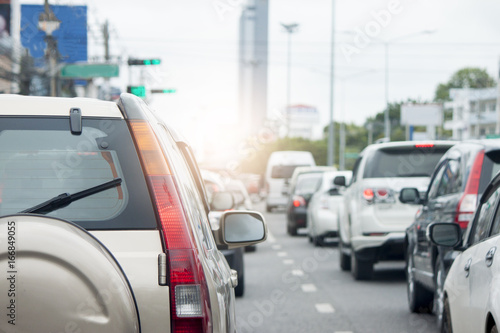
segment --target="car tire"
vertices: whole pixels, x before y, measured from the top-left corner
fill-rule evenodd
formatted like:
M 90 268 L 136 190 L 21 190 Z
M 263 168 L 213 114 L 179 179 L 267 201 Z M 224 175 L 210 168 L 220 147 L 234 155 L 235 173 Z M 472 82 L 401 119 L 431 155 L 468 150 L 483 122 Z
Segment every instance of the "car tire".
M 244 249 L 245 252 L 255 252 L 257 249 L 256 245 L 248 245 L 250 246 L 246 246 Z
M 444 270 L 443 264 L 440 263 L 438 259 L 436 259 L 434 274 L 435 287 L 433 303 L 433 311 L 437 319 L 438 328 L 442 325 L 442 322 L 444 314 L 444 282 L 446 277 L 446 273 Z
M 444 302 L 443 311 L 443 317 L 442 322 L 440 328 L 441 333 L 453 333 L 451 321 L 451 311 L 450 311 L 448 299 L 445 298 Z
M 238 248 L 235 252 L 235 257 L 233 267 L 237 272 L 238 274 L 238 284 L 235 288 L 235 297 L 239 297 L 243 296 L 245 288 L 244 281 L 244 249 L 242 248 Z
M 313 244 L 318 247 L 322 247 L 324 244 L 324 237 L 320 236 L 317 236 L 313 237 Z
M 374 263 L 372 261 L 368 260 L 360 260 L 354 251 L 351 254 L 351 273 L 355 280 L 369 280 L 372 278 L 373 272 L 373 267 Z
M 350 271 L 351 267 L 351 259 L 349 255 L 345 254 L 344 249 L 346 246 L 342 239 L 342 238 L 339 231 L 338 252 L 339 250 L 339 264 L 342 271 Z M 340 226 L 339 229 L 340 231 Z
M 266 205 L 266 212 L 270 213 L 271 212 L 272 212 L 273 207 L 269 205 Z
M 292 225 L 287 225 L 287 231 L 289 235 L 293 236 L 297 236 L 298 234 L 297 227 L 291 226 Z
M 308 236 L 308 239 L 310 243 L 313 243 L 313 237 L 312 236 Z
M 413 257 L 409 250 L 407 254 L 406 265 L 406 273 L 407 293 L 409 308 L 411 312 L 416 313 L 430 313 L 432 309 L 433 301 L 433 293 L 426 289 L 416 280 L 415 282 Z

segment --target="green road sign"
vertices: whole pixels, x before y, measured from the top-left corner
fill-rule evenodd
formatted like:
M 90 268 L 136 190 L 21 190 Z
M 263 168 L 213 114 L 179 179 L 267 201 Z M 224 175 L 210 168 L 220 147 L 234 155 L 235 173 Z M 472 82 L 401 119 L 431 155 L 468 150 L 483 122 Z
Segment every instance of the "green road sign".
M 127 92 L 135 95 L 139 97 L 145 97 L 146 95 L 146 90 L 145 86 L 128 86 L 127 88 Z
M 60 76 L 64 78 L 72 78 L 87 79 L 99 77 L 109 78 L 112 77 L 119 77 L 119 66 L 114 64 L 71 64 L 69 65 L 65 65 L 61 70 Z
M 345 153 L 344 156 L 346 158 L 350 158 L 354 159 L 359 157 L 359 153 Z

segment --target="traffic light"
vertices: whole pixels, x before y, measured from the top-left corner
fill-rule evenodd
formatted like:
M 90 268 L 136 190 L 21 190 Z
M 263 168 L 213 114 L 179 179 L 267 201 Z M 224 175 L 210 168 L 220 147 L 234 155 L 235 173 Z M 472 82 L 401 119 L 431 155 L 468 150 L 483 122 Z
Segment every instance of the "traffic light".
M 151 93 L 175 93 L 176 91 L 176 89 L 153 89 L 152 88 Z
M 161 63 L 161 59 L 154 58 L 152 59 L 128 59 L 128 64 L 129 66 L 136 65 L 148 66 L 151 65 L 160 65 Z
M 135 95 L 139 97 L 145 97 L 146 95 L 146 90 L 145 86 L 127 86 L 127 92 Z

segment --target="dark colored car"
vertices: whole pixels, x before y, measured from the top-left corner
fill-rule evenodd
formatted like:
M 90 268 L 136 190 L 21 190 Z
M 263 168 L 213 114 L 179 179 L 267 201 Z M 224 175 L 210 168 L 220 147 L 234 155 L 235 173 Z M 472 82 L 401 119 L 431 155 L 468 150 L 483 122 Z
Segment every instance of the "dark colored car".
M 461 142 L 452 147 L 441 159 L 434 171 L 426 194 L 421 198 L 417 190 L 409 188 L 403 189 L 400 195 L 400 200 L 405 203 L 411 202 L 422 205 L 416 215 L 414 223 L 406 230 L 405 244 L 406 254 L 407 287 L 409 307 L 412 312 L 428 312 L 433 311 L 438 315 L 442 313 L 443 301 L 443 285 L 447 272 L 453 261 L 453 252 L 433 245 L 426 234 L 429 225 L 434 222 L 457 223 L 462 230 L 466 229 L 476 209 L 478 200 L 491 180 L 500 169 L 500 140 L 478 140 Z
M 297 178 L 296 185 L 290 189 L 290 193 L 286 209 L 287 223 L 287 233 L 293 236 L 298 235 L 298 229 L 307 227 L 307 209 L 309 201 L 314 193 L 315 193 L 321 184 L 323 171 L 316 171 L 299 174 Z

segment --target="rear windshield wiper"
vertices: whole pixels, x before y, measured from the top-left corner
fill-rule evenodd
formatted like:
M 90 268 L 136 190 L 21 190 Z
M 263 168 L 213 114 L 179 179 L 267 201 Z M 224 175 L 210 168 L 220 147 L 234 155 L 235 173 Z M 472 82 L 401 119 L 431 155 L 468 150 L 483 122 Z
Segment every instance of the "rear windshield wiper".
M 96 194 L 105 190 L 113 188 L 121 184 L 122 180 L 121 178 L 117 178 L 110 181 L 90 188 L 73 194 L 64 193 L 57 196 L 42 203 L 32 207 L 20 212 L 21 213 L 46 214 L 55 210 L 66 207 L 73 202 L 86 197 Z

